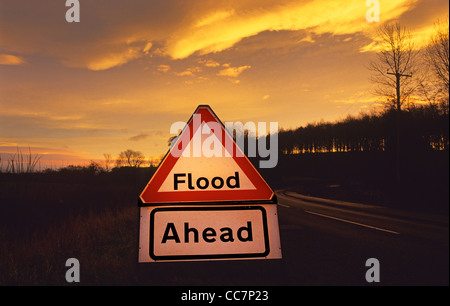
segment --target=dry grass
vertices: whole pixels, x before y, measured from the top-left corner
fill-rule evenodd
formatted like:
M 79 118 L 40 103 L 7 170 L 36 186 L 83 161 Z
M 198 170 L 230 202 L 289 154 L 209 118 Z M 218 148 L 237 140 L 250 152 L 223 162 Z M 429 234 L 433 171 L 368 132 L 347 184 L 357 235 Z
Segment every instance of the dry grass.
M 42 156 L 38 154 L 32 154 L 30 146 L 28 149 L 28 154 L 24 154 L 18 147 L 16 153 L 12 154 L 7 161 L 5 172 L 8 173 L 13 173 L 17 174 L 24 173 L 32 173 L 36 171 L 39 165 L 40 160 Z M 1 156 L 0 157 L 0 174 L 3 170 L 3 166 Z
M 65 274 L 69 268 L 65 267 L 66 260 L 73 257 L 78 259 L 80 263 L 81 285 L 131 285 L 136 283 L 135 265 L 137 260 L 137 207 L 130 205 L 121 209 L 114 210 L 110 209 L 98 214 L 91 213 L 87 216 L 80 216 L 69 219 L 58 225 L 53 226 L 44 232 L 37 232 L 30 237 L 24 240 L 17 238 L 11 239 L 6 231 L 2 231 L 2 247 L 0 253 L 0 284 L 5 285 L 66 285 Z

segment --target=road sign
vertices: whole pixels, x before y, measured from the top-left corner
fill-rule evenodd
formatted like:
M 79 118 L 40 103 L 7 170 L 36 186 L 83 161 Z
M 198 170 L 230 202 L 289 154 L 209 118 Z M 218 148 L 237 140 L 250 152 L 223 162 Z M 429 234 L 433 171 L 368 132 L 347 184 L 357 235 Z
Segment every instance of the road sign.
M 181 132 L 140 196 L 139 262 L 216 260 L 239 259 L 281 259 L 281 252 L 276 201 L 274 193 L 238 146 L 209 106 L 199 106 Z
M 281 248 L 280 244 L 277 214 L 277 208 L 275 204 L 248 205 L 246 206 L 229 205 L 199 206 L 177 206 L 141 207 L 139 245 L 139 263 L 165 261 L 225 260 L 230 259 L 274 259 L 281 258 Z
M 272 190 L 237 145 L 222 123 L 214 113 L 209 106 L 199 106 L 182 131 L 174 144 L 164 158 L 153 177 L 140 195 L 140 206 L 159 205 L 185 203 L 194 204 L 242 202 L 275 203 L 275 197 Z

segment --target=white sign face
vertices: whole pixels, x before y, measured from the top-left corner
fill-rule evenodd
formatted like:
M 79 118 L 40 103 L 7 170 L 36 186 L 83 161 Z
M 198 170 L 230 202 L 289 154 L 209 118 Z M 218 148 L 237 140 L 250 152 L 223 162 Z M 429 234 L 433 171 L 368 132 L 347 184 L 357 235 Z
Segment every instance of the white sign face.
M 238 206 L 194 206 L 182 207 L 178 206 L 162 207 L 141 207 L 139 262 L 172 261 L 201 260 L 252 259 L 270 259 L 281 258 L 281 249 L 279 237 L 278 224 L 276 205 L 272 204 L 264 205 Z

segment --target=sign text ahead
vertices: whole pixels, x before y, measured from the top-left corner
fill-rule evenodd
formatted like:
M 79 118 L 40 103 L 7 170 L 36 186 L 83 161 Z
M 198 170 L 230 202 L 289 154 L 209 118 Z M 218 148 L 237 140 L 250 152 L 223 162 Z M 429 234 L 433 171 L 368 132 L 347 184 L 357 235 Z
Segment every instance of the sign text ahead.
M 247 259 L 256 259 L 281 258 L 281 252 L 278 229 L 278 221 L 276 217 L 276 205 L 271 204 L 263 205 L 239 206 L 196 206 L 182 207 L 176 206 L 152 208 L 148 207 L 141 207 L 141 221 L 140 252 L 139 256 L 140 262 L 192 260 Z

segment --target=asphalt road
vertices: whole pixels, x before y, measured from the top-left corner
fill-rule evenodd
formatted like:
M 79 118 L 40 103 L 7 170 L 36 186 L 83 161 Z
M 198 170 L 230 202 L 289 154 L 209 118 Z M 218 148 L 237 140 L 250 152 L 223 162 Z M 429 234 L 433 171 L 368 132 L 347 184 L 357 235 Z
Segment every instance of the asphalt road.
M 379 206 L 350 203 L 308 197 L 286 191 L 277 191 L 280 230 L 283 258 L 279 277 L 285 285 L 445 285 L 449 285 L 449 237 L 448 216 L 429 215 L 397 210 Z M 380 283 L 367 283 L 365 275 L 372 266 L 366 267 L 366 261 L 370 258 L 376 258 L 380 265 Z

